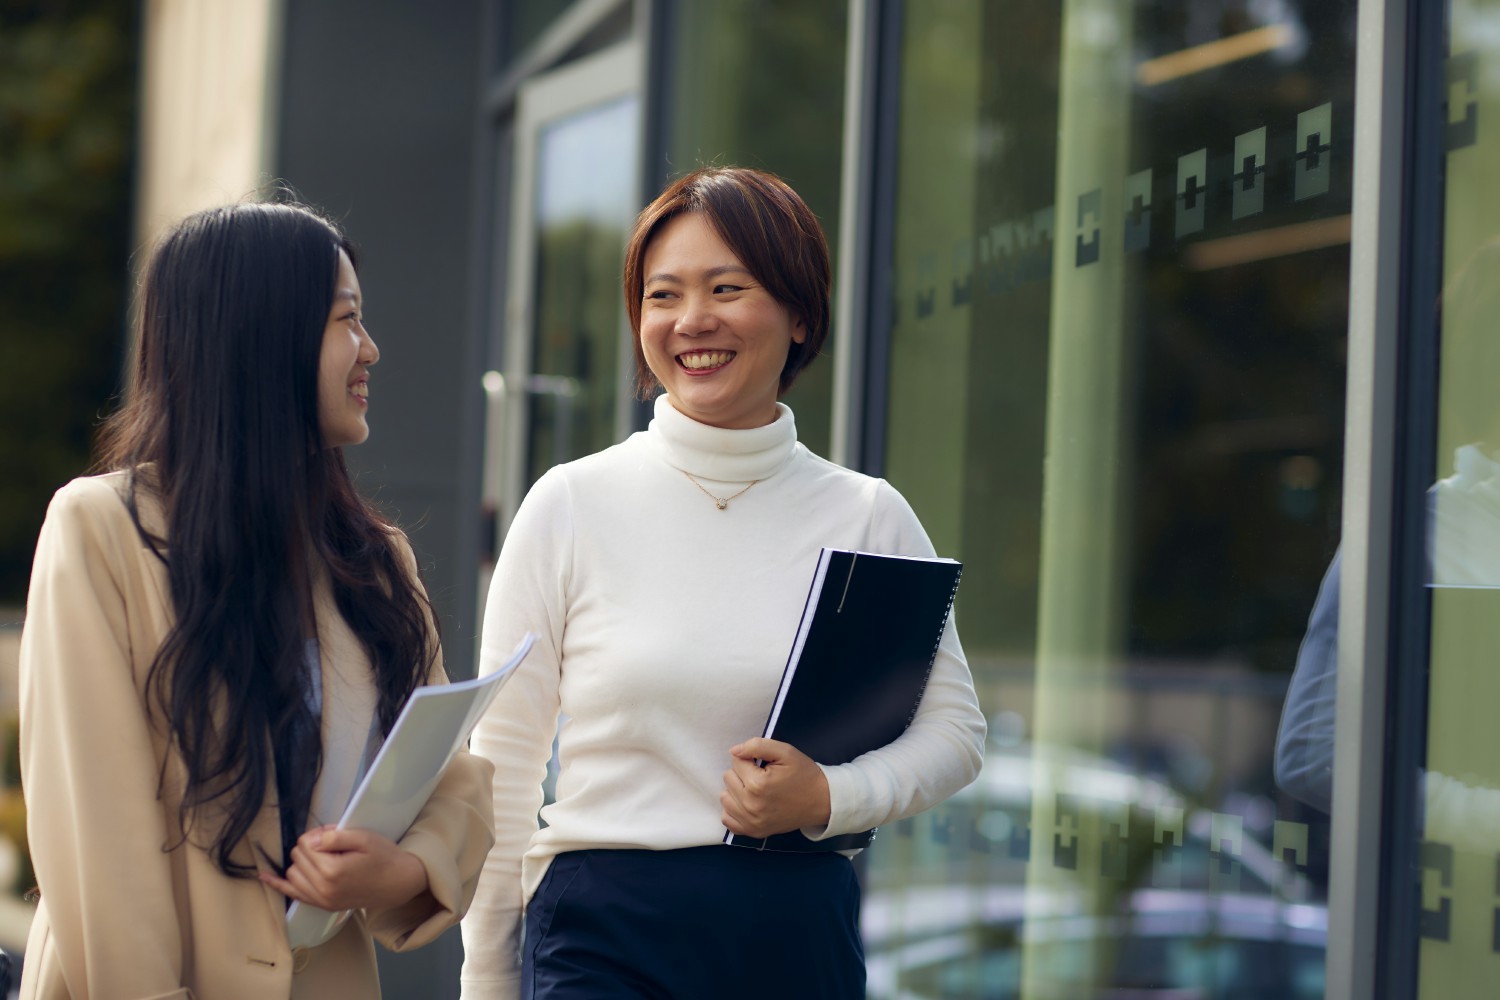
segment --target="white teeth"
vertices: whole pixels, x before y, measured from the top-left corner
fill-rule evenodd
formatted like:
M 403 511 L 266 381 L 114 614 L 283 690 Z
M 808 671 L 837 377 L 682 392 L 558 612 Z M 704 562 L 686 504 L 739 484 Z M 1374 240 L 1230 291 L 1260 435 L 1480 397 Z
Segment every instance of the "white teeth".
M 350 393 L 360 398 L 368 398 L 368 383 L 358 383 L 350 386 Z
M 680 355 L 679 359 L 685 368 L 693 370 L 701 370 L 718 367 L 728 363 L 734 356 L 734 352 L 726 351 L 711 351 Z

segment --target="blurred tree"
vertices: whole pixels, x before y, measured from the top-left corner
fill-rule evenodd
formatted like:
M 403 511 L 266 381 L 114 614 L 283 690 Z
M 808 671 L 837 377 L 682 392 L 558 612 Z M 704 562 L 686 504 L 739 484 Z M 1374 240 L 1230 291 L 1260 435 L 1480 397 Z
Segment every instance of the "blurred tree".
M 126 337 L 133 159 L 139 49 L 139 4 L 123 0 L 0 0 L 0 471 L 0 605 L 23 602 L 35 538 L 52 490 L 89 467 L 92 435 L 115 389 Z

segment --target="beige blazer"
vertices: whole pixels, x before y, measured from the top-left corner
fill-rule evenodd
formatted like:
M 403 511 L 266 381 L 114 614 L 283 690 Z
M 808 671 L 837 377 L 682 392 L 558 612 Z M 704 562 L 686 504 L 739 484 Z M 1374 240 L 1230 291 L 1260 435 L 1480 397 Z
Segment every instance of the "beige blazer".
M 21 643 L 21 760 L 29 842 L 41 895 L 25 952 L 22 998 L 189 998 L 227 1000 L 303 997 L 362 1000 L 380 996 L 371 936 L 398 952 L 421 946 L 457 921 L 469 904 L 493 836 L 490 763 L 459 753 L 401 845 L 425 864 L 436 905 L 420 899 L 395 910 L 357 914 L 329 943 L 293 955 L 284 930 L 285 899 L 256 880 L 227 877 L 198 842 L 183 843 L 177 819 L 182 783 L 181 761 L 169 753 L 162 726 L 148 715 L 144 691 L 148 669 L 172 621 L 166 568 L 142 541 L 122 500 L 123 474 L 74 480 L 55 494 L 39 538 Z M 326 689 L 330 663 L 369 662 L 335 607 L 326 586 L 314 597 Z M 281 858 L 278 812 L 270 800 L 239 849 L 239 861 L 259 863 L 251 845 L 259 842 L 272 857 Z M 160 535 L 160 515 L 142 505 L 146 526 Z

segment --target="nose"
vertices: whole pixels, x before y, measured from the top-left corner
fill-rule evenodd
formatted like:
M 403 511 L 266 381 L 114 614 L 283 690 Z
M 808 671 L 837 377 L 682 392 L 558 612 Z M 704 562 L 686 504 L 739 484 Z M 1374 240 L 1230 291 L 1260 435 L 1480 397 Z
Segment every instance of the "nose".
M 678 316 L 674 332 L 687 336 L 695 336 L 712 332 L 719 326 L 712 299 L 703 296 L 689 295 L 684 298 L 683 307 Z
M 375 342 L 369 333 L 361 324 L 361 332 L 360 347 L 357 357 L 358 362 L 366 367 L 371 366 L 378 362 L 380 357 L 380 352 Z

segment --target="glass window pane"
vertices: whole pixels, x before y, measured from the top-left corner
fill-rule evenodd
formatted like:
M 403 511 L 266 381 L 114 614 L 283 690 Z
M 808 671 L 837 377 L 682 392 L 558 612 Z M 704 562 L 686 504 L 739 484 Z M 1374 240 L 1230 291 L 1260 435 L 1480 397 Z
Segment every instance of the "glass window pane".
M 633 164 L 637 155 L 638 101 L 634 96 L 617 99 L 564 117 L 541 128 L 538 141 L 536 216 L 537 224 L 535 316 L 531 373 L 526 390 L 529 401 L 528 486 L 552 466 L 615 444 L 625 309 L 618 293 L 624 246 L 636 203 L 634 170 L 598 171 L 596 165 L 602 162 Z
M 1424 998 L 1492 995 L 1500 972 L 1500 734 L 1492 710 L 1500 694 L 1500 672 L 1494 668 L 1492 651 L 1500 641 L 1500 418 L 1500 342 L 1494 326 L 1500 299 L 1500 201 L 1493 179 L 1500 162 L 1500 133 L 1480 125 L 1500 104 L 1500 3 L 1454 0 L 1450 6 L 1450 53 L 1448 58 L 1443 269 L 1436 455 L 1433 485 L 1428 489 L 1431 615 L 1426 764 L 1423 782 L 1419 995 Z
M 1316 600 L 1339 543 L 1356 5 L 1353 1 L 1237 3 L 1010 0 L 1002 5 L 935 0 L 905 6 L 896 105 L 898 121 L 886 474 L 913 503 L 940 552 L 965 560 L 957 618 L 992 729 L 981 780 L 941 808 L 885 832 L 870 853 L 865 925 L 872 997 L 1078 998 L 1103 996 L 1322 997 L 1325 924 L 1332 716 L 1333 590 Z M 1291 721 L 1282 788 L 1274 766 L 1284 713 Z M 1295 667 L 1309 699 L 1286 703 Z
M 838 225 L 844 88 L 847 0 L 719 0 L 713 3 L 675 3 L 666 172 L 673 178 L 701 166 L 718 164 L 757 167 L 779 174 L 796 189 L 820 219 L 833 251 Z M 814 451 L 827 456 L 831 430 L 832 354 L 839 346 L 828 340 L 821 359 L 804 372 L 784 401 L 795 411 L 800 441 Z

